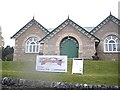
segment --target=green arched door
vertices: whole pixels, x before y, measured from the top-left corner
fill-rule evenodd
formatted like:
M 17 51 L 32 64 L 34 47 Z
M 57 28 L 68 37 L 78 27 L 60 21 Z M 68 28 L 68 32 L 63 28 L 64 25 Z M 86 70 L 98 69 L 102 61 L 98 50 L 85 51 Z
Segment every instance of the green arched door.
M 71 37 L 67 38 L 69 37 L 65 38 L 64 38 L 61 43 L 60 46 L 60 55 L 67 55 L 69 59 L 70 58 L 73 58 L 78 57 L 78 42 L 73 38 Z

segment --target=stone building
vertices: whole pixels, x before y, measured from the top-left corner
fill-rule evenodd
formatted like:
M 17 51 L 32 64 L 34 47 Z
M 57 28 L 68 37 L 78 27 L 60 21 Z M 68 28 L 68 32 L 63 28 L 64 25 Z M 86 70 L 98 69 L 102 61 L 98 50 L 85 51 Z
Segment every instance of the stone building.
M 33 18 L 31 21 L 30 21 L 16 33 L 10 38 L 15 39 L 15 43 L 14 60 L 35 60 L 36 56 L 36 55 L 40 54 L 41 55 L 67 55 L 69 59 L 70 58 L 78 58 L 76 57 L 87 59 L 92 59 L 92 56 L 97 56 L 100 58 L 98 59 L 111 60 L 118 60 L 118 54 L 120 50 L 120 35 L 119 37 L 118 32 L 120 25 L 120 20 L 112 15 L 111 14 L 90 31 L 87 30 L 76 23 L 69 18 L 69 17 L 63 22 L 53 30 L 50 32 Z

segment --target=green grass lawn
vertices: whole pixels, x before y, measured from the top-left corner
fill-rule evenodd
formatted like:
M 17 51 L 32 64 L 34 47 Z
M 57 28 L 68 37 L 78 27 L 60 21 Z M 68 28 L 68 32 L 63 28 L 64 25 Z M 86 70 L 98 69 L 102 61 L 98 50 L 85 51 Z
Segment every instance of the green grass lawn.
M 118 86 L 118 61 L 93 61 L 85 60 L 84 63 L 84 74 L 82 75 L 76 74 L 72 74 L 72 60 L 68 60 L 68 72 L 66 73 L 55 73 L 45 72 L 41 72 L 35 71 L 35 61 L 13 61 L 15 62 L 9 61 L 1 61 L 0 63 L 2 63 L 2 70 L 0 70 L 1 73 L 2 71 L 2 77 L 19 78 L 35 80 L 40 80 L 56 82 L 67 82 L 71 83 L 88 84 L 94 84 L 107 85 Z

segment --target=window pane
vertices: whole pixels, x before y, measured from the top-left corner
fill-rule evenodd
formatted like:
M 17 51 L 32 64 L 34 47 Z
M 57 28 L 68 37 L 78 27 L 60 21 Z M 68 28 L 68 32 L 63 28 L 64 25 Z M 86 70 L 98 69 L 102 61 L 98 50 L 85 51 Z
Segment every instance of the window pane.
M 116 37 L 112 35 L 111 37 L 113 38 L 110 38 L 115 40 Z
M 36 48 L 34 44 L 33 46 L 33 52 L 35 52 L 35 48 Z
M 30 38 L 29 41 L 32 41 L 32 38 Z
M 116 51 L 116 46 L 117 45 L 113 44 L 113 51 Z
M 105 43 L 108 43 L 108 40 L 106 38 Z
M 111 40 L 110 39 L 109 43 L 115 43 L 115 41 Z
M 35 44 L 35 42 L 31 42 L 31 44 Z
M 29 41 L 27 41 L 27 46 L 29 43 Z
M 32 52 L 32 45 L 30 45 L 29 48 L 29 52 Z
M 36 41 L 36 38 L 34 38 L 34 41 Z
M 113 45 L 109 44 L 109 51 L 112 51 L 112 46 Z

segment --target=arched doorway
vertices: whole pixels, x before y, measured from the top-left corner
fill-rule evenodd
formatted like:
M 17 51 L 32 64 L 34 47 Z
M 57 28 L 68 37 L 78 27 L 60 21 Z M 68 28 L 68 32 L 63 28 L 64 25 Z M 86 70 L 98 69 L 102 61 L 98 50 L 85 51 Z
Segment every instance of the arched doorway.
M 67 55 L 69 59 L 70 58 L 74 58 L 78 57 L 78 53 L 79 47 L 77 40 L 74 38 L 69 36 L 67 37 L 66 37 L 61 41 L 60 46 L 60 55 Z

